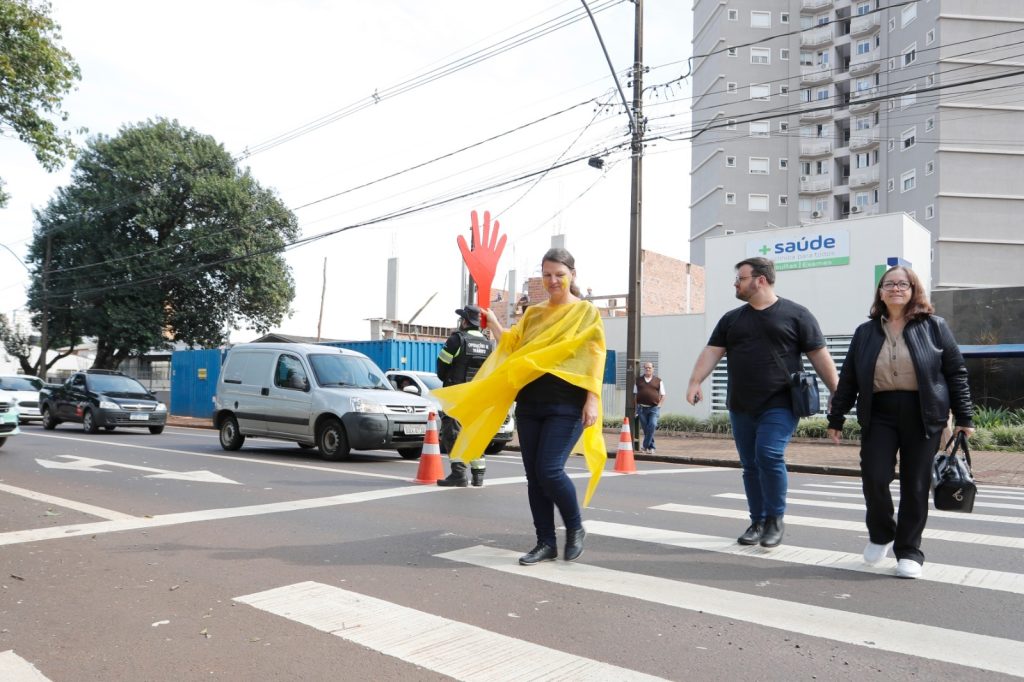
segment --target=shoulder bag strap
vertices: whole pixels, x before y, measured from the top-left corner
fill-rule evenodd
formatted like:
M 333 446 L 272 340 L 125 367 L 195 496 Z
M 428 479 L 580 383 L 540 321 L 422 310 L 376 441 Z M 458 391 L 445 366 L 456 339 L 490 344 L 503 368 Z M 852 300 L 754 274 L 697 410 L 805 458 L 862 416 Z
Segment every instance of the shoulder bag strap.
M 950 451 L 949 457 L 955 457 L 958 450 L 962 451 L 968 467 L 968 471 L 972 471 L 972 465 L 967 436 L 963 431 L 959 431 L 953 436 L 952 436 L 944 449 L 949 450 L 951 443 L 953 447 Z

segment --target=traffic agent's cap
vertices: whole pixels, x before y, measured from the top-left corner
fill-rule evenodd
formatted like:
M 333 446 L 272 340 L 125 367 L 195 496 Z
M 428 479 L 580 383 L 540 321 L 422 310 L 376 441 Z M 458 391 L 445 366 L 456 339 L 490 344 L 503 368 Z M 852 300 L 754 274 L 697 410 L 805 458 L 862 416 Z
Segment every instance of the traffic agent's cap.
M 455 310 L 456 314 L 467 321 L 471 326 L 480 327 L 481 317 L 481 309 L 475 305 L 470 304 L 462 308 Z

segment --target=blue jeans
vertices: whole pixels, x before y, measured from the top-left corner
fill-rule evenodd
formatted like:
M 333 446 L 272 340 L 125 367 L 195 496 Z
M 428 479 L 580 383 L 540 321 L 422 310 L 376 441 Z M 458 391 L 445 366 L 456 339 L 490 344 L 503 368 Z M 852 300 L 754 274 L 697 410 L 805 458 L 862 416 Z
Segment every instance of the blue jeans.
M 637 413 L 639 425 L 642 429 L 644 436 L 641 447 L 646 450 L 655 450 L 654 436 L 657 428 L 660 413 L 660 407 L 656 406 L 651 407 L 637 405 Z
M 798 423 L 798 419 L 789 408 L 771 408 L 757 415 L 733 411 L 729 412 L 735 442 L 743 470 L 742 477 L 751 520 L 756 523 L 770 517 L 782 517 L 785 512 L 788 480 L 784 457 L 785 449 Z
M 519 442 L 527 480 L 528 497 L 538 542 L 557 548 L 555 532 L 554 511 L 556 505 L 567 529 L 574 530 L 583 527 L 575 486 L 563 469 L 572 449 L 582 433 L 582 410 L 580 406 L 558 403 L 517 403 L 516 416 Z

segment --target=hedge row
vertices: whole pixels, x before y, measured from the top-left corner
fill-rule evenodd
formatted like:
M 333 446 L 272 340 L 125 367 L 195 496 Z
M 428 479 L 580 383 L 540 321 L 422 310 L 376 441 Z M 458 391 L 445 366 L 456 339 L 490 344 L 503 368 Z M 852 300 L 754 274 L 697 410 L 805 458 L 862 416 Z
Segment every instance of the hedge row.
M 972 448 L 979 450 L 999 450 L 1024 451 L 1024 425 L 1001 425 L 1003 426 L 978 427 L 969 442 Z M 731 434 L 731 427 L 727 413 L 715 413 L 706 419 L 674 414 L 664 414 L 660 416 L 658 430 L 665 432 Z M 827 438 L 827 421 L 820 417 L 800 419 L 795 436 L 807 438 Z M 860 426 L 854 419 L 847 419 L 843 429 L 843 438 L 847 440 L 858 440 L 860 436 Z M 621 421 L 614 419 L 605 419 L 605 428 L 621 428 Z

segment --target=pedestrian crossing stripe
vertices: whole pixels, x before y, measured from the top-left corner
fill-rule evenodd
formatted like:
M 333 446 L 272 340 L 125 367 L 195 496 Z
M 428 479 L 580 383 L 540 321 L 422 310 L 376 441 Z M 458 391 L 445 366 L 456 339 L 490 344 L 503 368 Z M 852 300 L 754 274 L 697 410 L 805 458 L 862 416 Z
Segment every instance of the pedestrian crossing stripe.
M 929 518 L 941 518 L 972 521 L 980 521 L 1019 525 L 1024 524 L 1024 518 L 1019 517 L 984 514 L 948 512 L 933 510 L 929 510 Z M 786 500 L 786 505 L 797 505 L 862 511 L 866 510 L 864 504 L 859 504 L 813 500 L 804 500 L 788 496 Z M 740 500 L 746 501 L 746 495 L 734 493 L 721 493 L 713 496 L 717 498 Z M 799 491 L 790 491 L 790 495 L 799 494 Z
M 7 682 L 50 682 L 49 678 L 43 675 L 33 664 L 16 654 L 11 650 L 0 652 L 0 680 Z
M 976 533 L 925 528 L 922 537 L 928 539 L 1015 549 L 1024 549 L 1024 538 Z M 749 514 L 745 511 L 721 508 L 669 503 L 650 507 L 651 510 L 674 512 L 733 519 L 749 522 Z M 862 521 L 848 521 L 818 517 L 807 517 L 785 514 L 785 523 L 789 526 L 803 526 L 860 532 L 866 534 L 866 527 Z
M 459 680 L 480 681 L 550 680 L 655 681 L 661 678 L 553 649 L 330 585 L 308 581 L 239 597 L 234 600 L 306 625 L 370 649 Z
M 1024 500 L 1024 490 L 1014 493 L 1007 491 L 993 491 L 986 486 L 977 491 L 976 498 L 987 498 L 1005 500 Z M 859 483 L 853 486 L 840 484 L 818 484 L 808 483 L 801 486 L 801 490 L 807 488 L 845 490 L 855 489 L 860 492 L 861 486 Z M 889 486 L 894 492 L 898 492 L 899 488 L 898 483 L 894 483 Z
M 863 499 L 863 493 L 843 492 L 839 492 L 823 490 L 808 490 L 800 489 L 790 491 L 790 494 L 795 494 L 817 496 L 826 496 L 848 498 L 856 498 Z M 1024 505 L 993 502 L 987 502 L 977 499 L 976 500 L 973 507 L 977 508 L 982 507 L 997 509 L 1018 510 L 1024 510 Z M 899 502 L 899 496 L 894 494 L 893 501 Z
M 570 587 L 601 592 L 740 621 L 834 641 L 1012 675 L 1024 675 L 1024 642 L 822 607 L 705 586 L 698 584 L 574 563 L 550 562 L 526 568 L 520 567 L 515 560 L 522 553 L 481 545 L 436 555 L 444 559 Z
M 605 536 L 723 554 L 755 557 L 761 559 L 882 575 L 894 575 L 896 559 L 890 559 L 876 566 L 865 565 L 860 554 L 789 545 L 766 549 L 756 545 L 740 546 L 734 539 L 632 525 L 588 520 L 586 527 L 588 534 Z M 1024 575 L 1013 573 L 929 562 L 925 572 L 920 579 L 961 586 L 1024 594 Z

